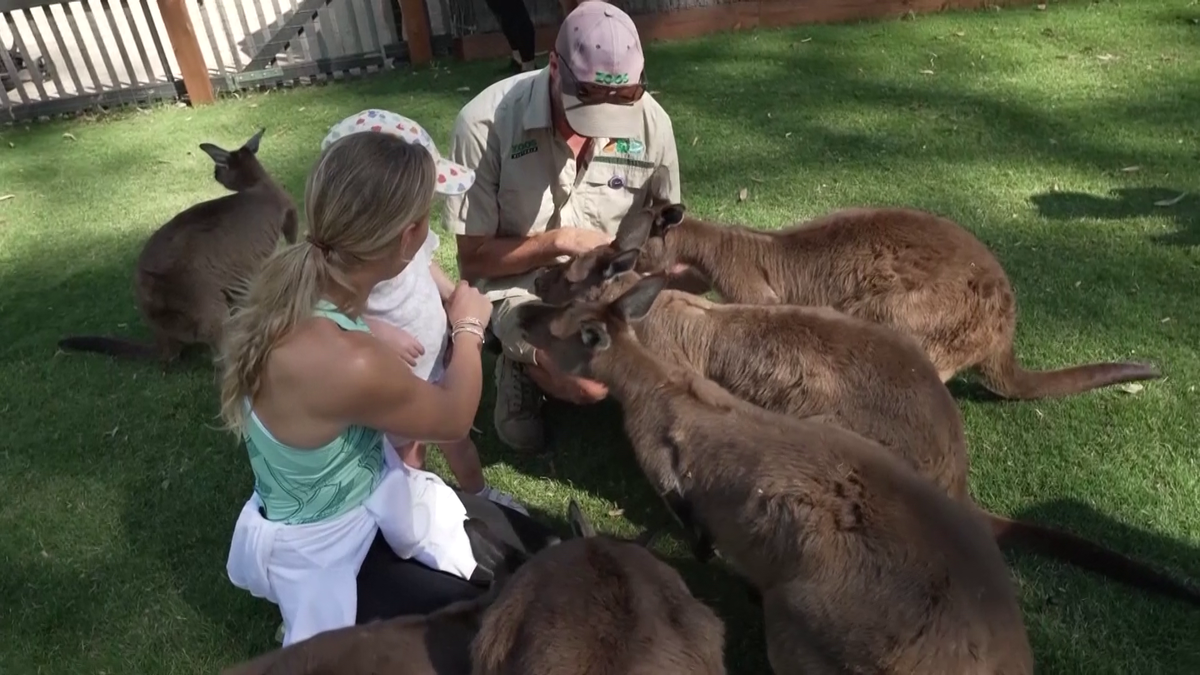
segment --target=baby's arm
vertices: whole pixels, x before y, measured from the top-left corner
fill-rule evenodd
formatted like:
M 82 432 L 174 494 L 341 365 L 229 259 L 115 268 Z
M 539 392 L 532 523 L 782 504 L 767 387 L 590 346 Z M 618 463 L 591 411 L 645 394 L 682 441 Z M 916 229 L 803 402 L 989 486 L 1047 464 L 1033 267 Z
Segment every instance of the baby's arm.
M 430 266 L 430 272 L 436 284 L 441 298 L 444 304 L 448 301 L 455 288 L 455 284 L 447 277 L 436 261 L 431 261 Z

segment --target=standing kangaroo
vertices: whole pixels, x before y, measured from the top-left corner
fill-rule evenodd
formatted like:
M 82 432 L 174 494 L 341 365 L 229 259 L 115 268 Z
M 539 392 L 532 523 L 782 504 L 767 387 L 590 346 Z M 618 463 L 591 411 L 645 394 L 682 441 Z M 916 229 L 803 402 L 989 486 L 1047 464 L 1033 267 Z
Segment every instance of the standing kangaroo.
M 1126 362 L 1088 364 L 1050 371 L 1028 371 L 1019 365 L 1013 347 L 1017 308 L 1010 282 L 994 255 L 966 229 L 947 219 L 925 212 L 903 208 L 846 209 L 779 231 L 761 231 L 741 226 L 719 226 L 685 216 L 685 207 L 655 198 L 657 174 L 643 192 L 643 206 L 630 211 L 612 245 L 600 247 L 572 261 L 563 271 L 573 283 L 585 283 L 621 251 L 637 247 L 642 252 L 636 267 L 642 273 L 657 273 L 681 263 L 695 268 L 727 302 L 829 306 L 859 318 L 886 324 L 917 339 L 937 369 L 943 383 L 965 369 L 976 369 L 989 391 L 1012 400 L 1070 395 L 1117 383 L 1159 378 L 1159 371 L 1149 364 Z
M 769 410 L 799 418 L 819 416 L 880 444 L 962 504 L 976 508 L 968 489 L 969 462 L 960 411 L 919 345 L 911 338 L 882 325 L 851 317 L 831 309 L 785 305 L 718 304 L 687 293 L 663 290 L 644 319 L 632 325 L 640 343 L 658 357 L 679 360 L 742 399 Z M 1200 592 L 1147 566 L 1076 535 L 983 511 L 1001 547 L 1021 546 L 1142 589 L 1155 591 L 1200 605 Z M 634 249 L 614 257 L 604 275 L 609 279 L 591 289 L 547 287 L 543 276 L 535 290 L 567 302 L 572 291 L 585 301 L 611 302 L 636 285 L 642 276 L 631 270 L 638 253 Z M 713 555 L 708 541 L 693 541 L 694 553 L 702 561 Z
M 58 342 L 61 349 L 98 352 L 116 356 L 161 359 L 165 366 L 176 359 L 187 345 L 202 343 L 215 348 L 219 341 L 233 302 L 276 248 L 281 232 L 289 244 L 296 241 L 298 224 L 296 207 L 287 192 L 274 181 L 255 156 L 265 129 L 260 129 L 238 150 L 228 151 L 207 142 L 198 146 L 215 162 L 214 179 L 234 193 L 194 205 L 179 213 L 153 233 L 138 256 L 135 278 L 135 296 L 140 314 L 155 338 L 152 345 L 111 337 L 87 336 L 68 337 Z
M 1011 579 L 989 530 L 976 512 L 955 502 L 876 443 L 836 425 L 774 413 L 744 401 L 677 361 L 659 358 L 640 344 L 630 324 L 644 319 L 667 280 L 650 275 L 610 303 L 578 301 L 556 306 L 531 301 L 518 308 L 518 321 L 528 341 L 545 352 L 562 370 L 602 381 L 624 409 L 624 424 L 639 464 L 659 495 L 675 493 L 730 564 L 758 590 L 763 602 L 769 661 L 776 675 L 829 675 L 856 672 L 884 675 L 1026 675 L 1033 672 L 1032 654 Z
M 691 594 L 679 573 L 645 548 L 651 534 L 648 530 L 642 541 L 633 542 L 602 535 L 598 536 L 573 499 L 569 509 L 576 537 L 541 551 L 518 571 L 486 613 L 472 649 L 473 675 L 724 675 L 724 625 L 714 612 Z

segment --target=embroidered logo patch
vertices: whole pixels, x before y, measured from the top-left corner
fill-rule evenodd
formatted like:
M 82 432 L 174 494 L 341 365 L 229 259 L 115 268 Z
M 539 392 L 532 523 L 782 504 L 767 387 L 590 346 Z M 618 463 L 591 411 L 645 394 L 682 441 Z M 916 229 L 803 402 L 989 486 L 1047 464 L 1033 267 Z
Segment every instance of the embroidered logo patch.
M 621 189 L 625 186 L 625 182 L 622 176 L 614 175 L 609 180 L 607 184 L 609 188 L 616 190 Z
M 606 154 L 618 154 L 635 156 L 643 154 L 645 150 L 644 144 L 640 141 L 636 139 L 612 139 L 603 147 L 602 152 Z
M 510 150 L 510 159 L 517 159 L 524 156 L 538 151 L 538 145 L 536 139 L 532 139 L 513 144 Z
M 601 71 L 596 71 L 594 82 L 605 85 L 623 85 L 629 83 L 629 77 L 628 73 L 609 73 Z

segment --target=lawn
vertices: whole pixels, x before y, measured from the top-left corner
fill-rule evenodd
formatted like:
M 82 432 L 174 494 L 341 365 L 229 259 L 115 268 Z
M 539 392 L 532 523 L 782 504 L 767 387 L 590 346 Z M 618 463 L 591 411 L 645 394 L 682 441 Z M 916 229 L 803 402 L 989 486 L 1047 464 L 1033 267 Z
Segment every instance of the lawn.
M 900 204 L 930 209 L 958 220 L 992 248 L 1014 281 L 1019 303 L 1018 353 L 1032 368 L 1125 358 L 1150 358 L 1167 374 L 1135 394 L 1110 388 L 1062 400 L 1014 403 L 960 401 L 971 447 L 973 494 L 989 509 L 1073 530 L 1180 575 L 1200 580 L 1200 313 L 1200 127 L 1200 10 L 1194 0 L 1138 0 L 947 14 L 910 20 L 722 35 L 648 48 L 650 86 L 674 120 L 688 209 L 703 217 L 770 228 L 846 206 Z M 265 125 L 260 158 L 297 198 L 328 124 L 368 106 L 386 107 L 422 121 L 444 147 L 456 110 L 500 72 L 497 62 L 397 72 L 349 83 L 242 97 L 203 110 L 169 106 L 105 117 L 0 129 L 0 199 L 0 251 L 0 645 L 0 673 L 204 673 L 272 647 L 278 612 L 229 584 L 223 567 L 234 520 L 253 483 L 243 449 L 217 426 L 212 370 L 202 356 L 166 375 L 153 364 L 56 353 L 55 340 L 70 333 L 122 333 L 145 337 L 131 297 L 131 271 L 140 245 L 154 228 L 189 204 L 221 194 L 199 142 L 235 147 Z M 1200 673 L 1200 613 L 1030 554 L 1010 555 L 1040 673 Z M 489 479 L 557 520 L 575 495 L 603 530 L 628 534 L 670 522 L 638 471 L 621 436 L 616 406 L 550 410 L 553 451 L 536 458 L 509 452 L 493 437 L 490 385 L 476 419 Z M 669 539 L 662 545 L 696 592 L 726 618 L 731 673 L 768 673 L 759 619 L 739 586 L 716 563 L 702 568 Z M 439 260 L 454 272 L 453 238 L 444 236 Z

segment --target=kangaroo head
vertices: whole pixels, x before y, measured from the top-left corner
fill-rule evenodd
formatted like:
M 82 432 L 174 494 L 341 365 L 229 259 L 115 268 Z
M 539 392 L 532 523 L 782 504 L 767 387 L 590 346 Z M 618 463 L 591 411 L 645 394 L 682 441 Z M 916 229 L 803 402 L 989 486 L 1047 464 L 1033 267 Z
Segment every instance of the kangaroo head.
M 610 301 L 575 298 L 566 303 L 554 305 L 536 301 L 524 303 L 517 308 L 517 320 L 524 337 L 530 344 L 546 353 L 561 370 L 586 377 L 595 354 L 611 348 L 613 334 L 632 330 L 630 325 L 644 318 L 667 283 L 666 276 L 653 275 L 640 278 L 626 291 Z
M 644 274 L 664 272 L 676 262 L 668 257 L 664 239 L 668 231 L 683 221 L 686 206 L 681 203 L 675 203 L 666 198 L 668 174 L 660 166 L 639 191 L 633 206 L 622 219 L 612 243 L 598 247 L 558 265 L 543 268 L 535 281 L 534 293 L 549 304 L 559 304 L 580 296 L 595 286 L 623 272 L 634 269 Z
M 214 179 L 228 189 L 236 192 L 252 187 L 262 181 L 265 176 L 265 172 L 256 156 L 261 138 L 266 129 L 260 129 L 241 147 L 233 151 L 228 151 L 211 143 L 201 143 L 199 147 L 212 159 L 215 165 L 214 172 Z

